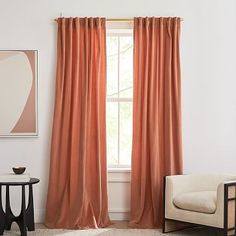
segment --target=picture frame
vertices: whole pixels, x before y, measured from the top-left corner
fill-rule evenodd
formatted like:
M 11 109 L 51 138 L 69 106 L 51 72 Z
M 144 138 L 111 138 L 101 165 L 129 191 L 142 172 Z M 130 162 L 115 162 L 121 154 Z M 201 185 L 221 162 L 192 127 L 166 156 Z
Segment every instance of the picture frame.
M 0 121 L 0 137 L 38 137 L 38 50 L 30 50 L 0 50 Z

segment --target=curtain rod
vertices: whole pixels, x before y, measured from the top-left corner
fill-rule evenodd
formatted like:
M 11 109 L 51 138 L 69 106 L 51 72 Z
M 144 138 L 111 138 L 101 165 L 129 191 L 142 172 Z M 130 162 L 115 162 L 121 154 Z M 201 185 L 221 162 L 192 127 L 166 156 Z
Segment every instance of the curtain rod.
M 125 22 L 134 21 L 134 18 L 107 18 L 106 21 L 109 22 Z M 181 21 L 184 21 L 184 18 L 180 18 Z M 56 21 L 57 21 L 57 19 L 53 19 Z M 60 17 L 62 17 L 61 15 Z
M 134 21 L 134 18 L 107 18 L 106 21 L 115 22 L 113 21 L 122 22 L 122 21 L 125 22 L 130 21 Z M 179 19 L 182 21 L 184 21 L 184 19 L 182 18 Z

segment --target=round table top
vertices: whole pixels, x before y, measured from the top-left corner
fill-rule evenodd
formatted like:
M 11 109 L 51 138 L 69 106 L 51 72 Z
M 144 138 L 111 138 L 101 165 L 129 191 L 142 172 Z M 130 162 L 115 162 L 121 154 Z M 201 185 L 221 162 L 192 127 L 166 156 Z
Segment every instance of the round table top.
M 27 185 L 31 185 L 36 184 L 40 182 L 40 180 L 36 178 L 30 178 L 30 181 L 28 182 L 0 182 L 0 187 L 1 185 L 6 186 L 18 186 Z

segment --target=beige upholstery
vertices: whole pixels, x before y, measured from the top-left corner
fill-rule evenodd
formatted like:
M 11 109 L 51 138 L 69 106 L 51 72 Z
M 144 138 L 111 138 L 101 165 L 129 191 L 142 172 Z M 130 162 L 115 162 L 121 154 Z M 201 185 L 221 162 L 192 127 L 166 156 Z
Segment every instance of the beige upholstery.
M 224 183 L 228 181 L 236 181 L 236 176 L 220 175 L 179 175 L 175 176 L 166 176 L 165 199 L 165 219 L 171 219 L 186 222 L 222 228 L 224 227 Z
M 211 214 L 215 212 L 216 210 L 217 191 L 200 191 L 196 192 L 180 193 L 173 198 L 174 205 L 179 208 L 181 209 L 198 212 L 206 213 Z

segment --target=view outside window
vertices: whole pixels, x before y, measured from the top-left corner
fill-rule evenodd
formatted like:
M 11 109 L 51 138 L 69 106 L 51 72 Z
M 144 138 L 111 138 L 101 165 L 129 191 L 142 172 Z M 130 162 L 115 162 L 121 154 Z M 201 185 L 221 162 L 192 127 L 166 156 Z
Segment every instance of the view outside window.
M 133 83 L 133 39 L 132 35 L 117 35 L 107 36 L 107 149 L 108 167 L 129 167 L 131 164 L 132 132 L 132 115 Z

